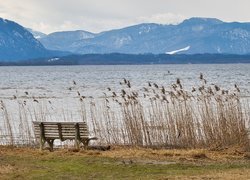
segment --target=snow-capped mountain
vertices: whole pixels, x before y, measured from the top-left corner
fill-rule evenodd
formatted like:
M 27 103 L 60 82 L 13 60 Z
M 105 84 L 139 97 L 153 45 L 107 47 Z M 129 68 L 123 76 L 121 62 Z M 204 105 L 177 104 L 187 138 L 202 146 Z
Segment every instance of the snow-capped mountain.
M 0 18 L 0 61 L 12 61 L 24 59 L 44 58 L 48 57 L 53 58 L 57 56 L 68 54 L 64 52 L 62 53 L 57 51 L 69 51 L 73 53 L 79 54 L 102 53 L 100 54 L 111 53 L 143 54 L 147 53 L 160 54 L 202 54 L 206 53 L 221 54 L 250 54 L 250 23 L 240 23 L 236 22 L 228 23 L 212 18 L 194 18 L 188 19 L 177 25 L 163 25 L 151 23 L 140 24 L 120 29 L 107 31 L 96 34 L 89 32 L 80 30 L 76 31 L 57 32 L 47 35 L 43 33 L 29 29 L 28 30 L 20 25 L 14 22 Z
M 48 50 L 25 28 L 15 22 L 0 18 L 0 60 L 1 62 L 6 61 L 14 61 L 31 59 L 48 57 L 59 56 L 60 56 L 68 53 L 63 52 L 59 52 Z
M 188 50 L 175 52 L 176 53 L 194 54 L 199 53 L 217 53 L 240 54 L 245 54 L 250 53 L 250 23 L 239 23 L 235 22 L 231 23 L 227 23 L 213 18 L 190 18 L 177 25 L 163 25 L 150 23 L 148 24 L 141 24 L 115 30 L 107 31 L 98 34 L 94 34 L 87 32 L 90 35 L 85 38 L 79 38 L 79 35 L 73 35 L 77 32 L 66 32 L 54 33 L 43 38 L 39 39 L 46 48 L 57 50 L 66 50 L 75 53 L 85 54 L 90 53 L 113 53 L 113 52 L 134 54 L 143 53 L 154 53 L 156 54 L 170 52 L 182 49 L 189 46 Z
M 33 38 L 39 39 L 43 38 L 47 36 L 46 34 L 38 31 L 36 31 L 30 28 L 25 28 L 31 33 L 33 33 L 31 34 L 35 37 Z
M 53 50 L 68 51 L 72 51 L 73 53 L 75 49 L 79 47 L 78 43 L 86 39 L 94 38 L 95 36 L 95 34 L 86 31 L 78 30 L 76 31 L 71 31 L 57 32 L 49 34 L 46 36 L 39 38 L 39 41 L 47 48 Z
M 43 56 L 46 52 L 47 51 L 44 47 L 39 41 L 35 39 L 31 33 L 21 26 L 14 22 L 0 18 L 0 59 L 3 60 L 11 60 L 22 59 L 39 57 Z

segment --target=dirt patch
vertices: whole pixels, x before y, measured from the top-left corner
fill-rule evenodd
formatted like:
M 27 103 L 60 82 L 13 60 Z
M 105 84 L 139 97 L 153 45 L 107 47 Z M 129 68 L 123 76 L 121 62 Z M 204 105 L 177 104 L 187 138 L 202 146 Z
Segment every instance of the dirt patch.
M 196 153 L 198 154 L 194 154 L 191 156 L 195 159 L 204 159 L 208 158 L 205 153 Z
M 176 164 L 176 162 L 166 161 L 153 160 L 147 159 L 149 160 L 145 160 L 139 159 L 141 160 L 135 159 L 125 159 L 120 161 L 119 160 L 118 164 L 130 165 L 135 164 L 148 165 L 152 164 L 150 165 L 163 165 Z

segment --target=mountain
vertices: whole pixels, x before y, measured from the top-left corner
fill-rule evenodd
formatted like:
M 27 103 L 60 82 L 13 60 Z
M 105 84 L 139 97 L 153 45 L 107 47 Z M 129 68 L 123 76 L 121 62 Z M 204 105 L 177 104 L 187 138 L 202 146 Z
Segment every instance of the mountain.
M 7 20 L 0 18 L 0 61 L 14 61 L 31 59 L 47 57 L 59 56 L 68 54 L 70 53 L 59 52 L 48 50 L 36 39 L 33 36 L 27 29 L 16 23 L 12 21 Z
M 85 36 L 85 38 L 80 38 L 76 31 L 70 32 L 63 32 L 55 33 L 39 39 L 46 48 L 56 50 L 66 50 L 75 53 L 85 54 L 92 53 L 129 53 L 127 54 L 152 53 L 156 54 L 165 53 L 181 53 L 186 54 L 209 53 L 234 54 L 246 54 L 250 53 L 250 23 L 241 23 L 235 22 L 229 23 L 213 18 L 190 18 L 177 25 L 163 25 L 151 23 L 140 24 L 124 28 L 102 32 L 98 34 L 95 34 L 87 32 L 89 36 Z M 85 31 L 79 31 L 85 34 Z
M 86 39 L 94 38 L 95 36 L 95 34 L 86 31 L 79 30 L 75 31 L 71 31 L 57 32 L 49 34 L 38 39 L 46 48 L 53 50 L 67 51 L 76 52 L 73 50 L 79 47 L 78 43 Z
M 71 54 L 66 51 L 76 54 L 107 54 L 111 53 L 132 54 L 167 54 L 171 55 L 176 54 L 203 54 L 207 53 L 214 54 L 250 54 L 250 23 L 245 23 L 233 22 L 229 23 L 213 18 L 194 18 L 188 19 L 177 25 L 165 25 L 150 23 L 145 23 L 123 28 L 103 32 L 95 34 L 90 32 L 80 30 L 76 31 L 55 32 L 47 35 L 43 33 L 30 29 L 25 28 L 14 22 L 0 18 L 0 61 L 13 61 L 33 59 L 47 59 L 55 61 L 59 57 Z
M 46 34 L 38 31 L 36 31 L 30 28 L 26 28 L 34 37 L 35 38 L 37 39 L 44 38 L 47 36 Z

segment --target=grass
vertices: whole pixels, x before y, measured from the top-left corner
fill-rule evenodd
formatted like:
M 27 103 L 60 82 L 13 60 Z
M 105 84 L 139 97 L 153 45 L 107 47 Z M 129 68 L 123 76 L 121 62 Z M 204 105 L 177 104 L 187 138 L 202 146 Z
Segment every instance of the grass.
M 197 150 L 155 150 L 149 149 L 116 147 L 109 151 L 102 152 L 98 151 L 86 151 L 74 152 L 71 150 L 65 150 L 61 149 L 51 153 L 47 151 L 40 152 L 36 149 L 24 148 L 20 148 L 0 147 L 0 173 L 1 179 L 84 179 L 180 179 L 203 179 L 250 179 L 250 164 L 249 155 L 237 149 L 233 149 L 221 151 Z

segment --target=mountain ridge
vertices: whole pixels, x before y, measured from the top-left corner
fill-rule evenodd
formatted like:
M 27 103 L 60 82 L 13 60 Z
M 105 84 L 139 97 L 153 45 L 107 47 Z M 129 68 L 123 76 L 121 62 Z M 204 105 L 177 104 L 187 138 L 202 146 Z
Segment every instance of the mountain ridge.
M 246 54 L 250 53 L 250 23 L 228 22 L 224 22 L 215 18 L 204 18 L 194 17 L 183 21 L 183 22 L 176 25 L 167 25 L 152 23 L 142 23 L 118 29 L 111 30 L 98 33 L 92 33 L 92 37 L 81 39 L 80 38 L 69 41 L 65 44 L 59 42 L 64 42 L 59 38 L 51 40 L 49 36 L 39 39 L 42 44 L 48 49 L 65 51 L 67 50 L 73 53 L 81 54 L 96 53 L 118 53 L 139 54 L 148 53 L 159 54 L 174 51 L 186 47 L 191 47 L 186 51 L 181 51 L 177 53 L 195 54 L 204 53 L 214 53 L 237 54 Z M 63 38 L 68 39 L 65 35 Z
M 93 33 L 82 30 L 56 32 L 49 34 L 45 34 L 41 32 L 24 27 L 15 22 L 0 18 L 0 61 L 13 61 L 44 58 L 48 58 L 53 60 L 59 57 L 71 54 L 110 54 L 114 53 L 127 54 L 211 54 L 250 54 L 250 23 L 229 22 L 224 22 L 215 18 L 192 18 L 185 20 L 181 23 L 176 25 L 167 25 L 152 23 L 144 23 L 113 30 L 97 33 Z
M 33 36 L 27 29 L 15 22 L 1 18 L 0 19 L 0 60 L 3 61 L 16 61 L 26 59 L 30 59 L 47 57 L 51 57 L 55 55 L 66 55 L 67 53 L 48 50 L 36 39 Z

